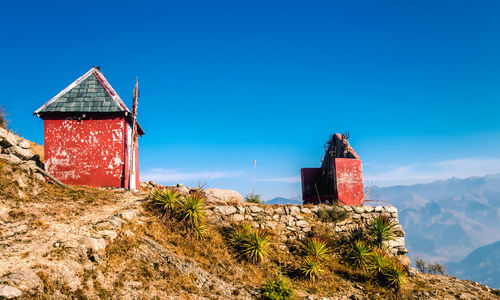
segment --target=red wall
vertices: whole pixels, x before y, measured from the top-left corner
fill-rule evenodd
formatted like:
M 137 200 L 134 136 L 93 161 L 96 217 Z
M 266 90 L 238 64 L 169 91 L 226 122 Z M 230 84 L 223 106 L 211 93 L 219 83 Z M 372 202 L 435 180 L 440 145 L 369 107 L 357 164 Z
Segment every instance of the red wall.
M 45 166 L 47 171 L 58 179 L 67 184 L 110 187 L 125 187 L 124 171 L 125 155 L 126 124 L 123 116 L 111 116 L 94 116 L 79 120 L 72 118 L 44 117 L 44 126 Z
M 335 158 L 334 161 L 335 167 L 337 196 L 339 204 L 354 205 L 362 205 L 364 201 L 363 181 L 362 172 L 361 160 L 357 159 L 343 158 Z

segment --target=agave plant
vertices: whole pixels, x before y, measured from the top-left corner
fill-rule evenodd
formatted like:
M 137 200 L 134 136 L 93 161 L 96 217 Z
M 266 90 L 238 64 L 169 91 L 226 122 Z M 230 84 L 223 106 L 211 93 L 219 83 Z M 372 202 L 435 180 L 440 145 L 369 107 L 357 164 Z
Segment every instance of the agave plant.
M 400 263 L 396 261 L 391 261 L 391 263 L 386 266 L 383 271 L 383 276 L 388 285 L 392 288 L 397 292 L 404 288 L 408 281 L 408 274 L 406 268 Z
M 376 248 L 372 250 L 372 251 L 368 256 L 367 265 L 367 269 L 372 273 L 376 275 L 378 275 L 382 274 L 384 270 L 391 262 L 391 261 L 388 256 L 387 253 L 379 249 Z
M 395 229 L 396 223 L 391 220 L 389 216 L 380 216 L 372 221 L 367 227 L 368 233 L 371 239 L 371 242 L 374 247 L 382 248 L 385 241 L 391 240 L 395 238 Z
M 204 219 L 206 207 L 205 206 L 204 198 L 194 194 L 192 195 L 185 196 L 182 202 L 180 208 L 180 213 L 183 221 L 187 222 L 188 224 L 193 225 L 200 224 Z
M 306 256 L 312 257 L 314 259 L 321 261 L 326 259 L 331 252 L 331 249 L 327 246 L 326 242 L 318 238 L 312 238 L 310 239 L 309 239 L 304 243 L 302 247 L 304 252 Z
M 305 257 L 300 267 L 300 270 L 303 276 L 307 278 L 312 281 L 314 281 L 320 276 L 323 271 L 321 267 L 321 262 L 311 257 Z
M 265 231 L 260 230 L 256 230 L 250 232 L 242 242 L 241 245 L 241 255 L 245 256 L 249 260 L 258 263 L 264 260 L 265 257 L 269 255 L 268 248 L 270 243 L 268 235 Z
M 369 246 L 365 241 L 361 240 L 358 240 L 351 243 L 349 253 L 349 259 L 354 266 L 359 269 L 366 270 L 371 251 L 370 247 Z
M 154 199 L 157 205 L 161 208 L 164 213 L 168 212 L 172 214 L 172 213 L 179 203 L 180 198 L 180 194 L 176 191 L 171 189 L 156 189 L 151 192 L 150 197 Z

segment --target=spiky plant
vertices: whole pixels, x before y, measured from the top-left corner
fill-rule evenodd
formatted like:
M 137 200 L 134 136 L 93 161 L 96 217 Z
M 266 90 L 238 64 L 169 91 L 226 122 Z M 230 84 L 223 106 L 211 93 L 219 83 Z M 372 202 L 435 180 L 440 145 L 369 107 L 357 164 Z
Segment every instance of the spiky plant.
M 194 238 L 200 240 L 205 238 L 209 236 L 209 232 L 205 222 L 201 222 L 193 225 L 191 229 L 191 232 Z
M 349 256 L 348 258 L 350 262 L 351 262 L 353 266 L 359 269 L 366 270 L 368 264 L 368 260 L 370 255 L 371 250 L 369 246 L 365 241 L 361 240 L 353 241 L 350 245 Z
M 303 276 L 312 281 L 314 281 L 320 276 L 323 271 L 321 267 L 321 262 L 318 260 L 311 257 L 304 257 L 300 267 L 300 272 L 301 272 Z
M 270 243 L 269 238 L 267 232 L 260 230 L 254 230 L 249 233 L 246 237 L 241 244 L 241 254 L 249 260 L 255 263 L 258 263 L 263 261 L 265 257 L 267 257 L 269 253 L 268 250 Z
M 395 237 L 395 228 L 397 224 L 388 216 L 380 216 L 373 220 L 367 227 L 368 234 L 370 238 L 370 241 L 374 247 L 382 248 L 385 241 L 393 240 Z
M 191 195 L 185 196 L 181 203 L 180 208 L 180 214 L 182 219 L 181 220 L 192 226 L 203 222 L 206 210 L 205 205 L 204 198 L 201 197 L 195 194 Z
M 176 191 L 172 189 L 156 189 L 151 192 L 151 196 L 155 201 L 156 205 L 158 205 L 163 212 L 172 214 L 175 208 L 178 206 L 180 198 L 180 194 Z
M 240 247 L 243 241 L 247 238 L 249 234 L 253 229 L 252 225 L 248 223 L 241 223 L 235 228 L 234 228 L 230 234 L 229 239 L 229 243 L 234 247 Z
M 2 171 L 4 166 L 5 166 L 5 162 L 4 162 L 0 160 L 0 171 Z
M 367 265 L 367 269 L 373 274 L 377 276 L 383 273 L 384 270 L 391 262 L 386 252 L 376 248 L 372 250 L 372 251 L 368 256 Z
M 309 239 L 304 243 L 302 247 L 305 255 L 313 258 L 320 261 L 325 260 L 331 252 L 331 249 L 328 247 L 326 242 L 318 238 L 312 238 L 310 239 Z
M 391 261 L 391 263 L 386 266 L 382 274 L 384 279 L 389 287 L 393 288 L 397 292 L 403 289 L 406 285 L 408 281 L 408 273 L 404 265 L 396 261 Z

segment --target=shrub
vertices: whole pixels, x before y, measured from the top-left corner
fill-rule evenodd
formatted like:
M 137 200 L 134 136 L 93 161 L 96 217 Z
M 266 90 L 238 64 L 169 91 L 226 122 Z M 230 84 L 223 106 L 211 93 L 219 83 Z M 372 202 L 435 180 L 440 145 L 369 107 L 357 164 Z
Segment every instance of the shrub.
M 274 300 L 288 300 L 294 298 L 294 293 L 289 280 L 285 277 L 279 274 L 275 279 L 271 280 L 265 282 L 263 287 L 261 290 L 261 295 L 263 299 Z
M 193 226 L 201 223 L 204 221 L 205 211 L 206 210 L 205 206 L 204 199 L 198 195 L 194 194 L 185 197 L 181 203 L 180 208 L 181 221 L 187 222 L 188 224 Z
M 0 105 L 0 127 L 6 129 L 7 129 L 7 122 L 5 114 L 5 110 Z
M 248 233 L 248 234 L 244 239 L 241 244 L 241 249 L 240 255 L 245 257 L 249 260 L 253 262 L 258 263 L 264 260 L 264 258 L 268 256 L 268 248 L 270 243 L 268 235 L 265 231 L 260 230 L 256 230 Z
M 304 257 L 304 258 L 300 267 L 300 270 L 303 276 L 307 278 L 312 281 L 315 281 L 320 275 L 323 271 L 321 267 L 321 262 L 311 257 Z
M 262 202 L 261 195 L 259 194 L 254 194 L 253 192 L 245 196 L 245 202 L 250 203 L 254 203 L 261 204 Z
M 302 247 L 305 255 L 313 258 L 319 261 L 325 260 L 327 257 L 331 252 L 331 250 L 324 241 L 318 238 L 312 238 L 310 239 L 309 239 L 304 243 Z
M 348 212 L 335 206 L 334 206 L 330 209 L 320 209 L 315 213 L 322 222 L 330 223 L 334 223 L 339 222 L 345 220 L 348 216 Z
M 384 269 L 383 273 L 382 273 L 384 280 L 388 286 L 398 292 L 405 287 L 408 281 L 408 274 L 405 266 L 398 262 L 391 259 L 391 263 L 387 265 Z
M 443 265 L 437 262 L 435 263 L 427 263 L 424 259 L 420 258 L 416 258 L 415 262 L 417 270 L 420 272 L 434 274 L 439 274 L 444 275 L 446 272 L 446 266 Z
M 370 247 L 369 246 L 365 241 L 361 240 L 356 240 L 358 241 L 355 241 L 350 244 L 349 255 L 348 259 L 354 267 L 358 268 L 359 269 L 366 270 L 371 251 Z
M 172 214 L 174 210 L 177 206 L 178 206 L 180 198 L 180 194 L 176 191 L 171 189 L 154 189 L 150 194 L 150 196 L 160 208 L 164 213 L 170 212 L 168 213 Z
M 375 247 L 382 248 L 385 241 L 391 240 L 395 238 L 395 229 L 396 223 L 392 220 L 391 220 L 389 216 L 380 216 L 373 220 L 367 227 L 368 235 L 369 235 L 371 244 Z

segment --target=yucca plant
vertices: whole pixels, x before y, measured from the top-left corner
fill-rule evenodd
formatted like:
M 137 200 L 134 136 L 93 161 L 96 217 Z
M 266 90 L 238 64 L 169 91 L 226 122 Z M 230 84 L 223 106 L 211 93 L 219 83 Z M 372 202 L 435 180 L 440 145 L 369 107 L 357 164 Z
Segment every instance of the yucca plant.
M 367 263 L 367 269 L 373 274 L 377 276 L 378 276 L 383 273 L 384 269 L 392 262 L 389 258 L 387 253 L 379 249 L 375 248 L 375 250 L 374 248 L 370 254 L 369 252 Z
M 249 260 L 253 262 L 258 263 L 264 260 L 264 258 L 268 256 L 269 252 L 268 251 L 269 245 L 270 243 L 268 235 L 265 231 L 260 230 L 256 230 L 250 232 L 242 242 L 241 245 L 241 255 L 245 257 Z
M 180 194 L 176 191 L 172 189 L 154 189 L 150 194 L 150 196 L 154 199 L 155 203 L 159 206 L 161 210 L 165 213 L 169 212 L 171 214 L 173 213 L 174 209 L 178 206 L 180 198 Z
M 310 257 L 319 261 L 325 260 L 331 252 L 331 249 L 327 246 L 326 242 L 318 238 L 310 238 L 312 239 L 308 239 L 303 245 L 302 247 L 305 255 Z
M 387 265 L 384 269 L 382 274 L 388 286 L 392 288 L 397 292 L 398 292 L 405 287 L 408 281 L 408 274 L 406 268 L 400 263 L 396 261 L 391 261 L 391 263 Z
M 249 234 L 253 229 L 252 225 L 248 223 L 242 223 L 237 226 L 237 227 L 233 229 L 229 237 L 229 243 L 234 247 L 241 247 L 242 242 L 247 238 Z
M 309 280 L 314 281 L 320 276 L 323 271 L 321 267 L 321 262 L 318 260 L 311 257 L 304 257 L 300 267 L 300 271 L 304 277 L 308 278 Z
M 385 241 L 393 240 L 395 237 L 395 229 L 396 223 L 388 216 L 380 216 L 373 220 L 367 227 L 368 234 L 370 237 L 370 241 L 374 247 L 382 248 Z
M 189 195 L 185 197 L 181 203 L 180 208 L 181 220 L 188 223 L 190 225 L 194 226 L 194 225 L 202 223 L 204 219 L 206 207 L 205 206 L 204 198 L 194 194 L 193 195 Z
M 369 246 L 365 241 L 361 240 L 356 240 L 358 241 L 355 241 L 350 244 L 349 255 L 349 260 L 355 267 L 359 269 L 366 270 L 371 250 Z
M 208 228 L 204 222 L 200 222 L 193 225 L 191 229 L 191 232 L 194 238 L 200 240 L 206 238 L 209 234 Z

